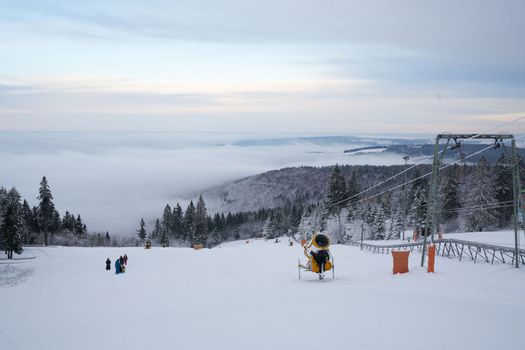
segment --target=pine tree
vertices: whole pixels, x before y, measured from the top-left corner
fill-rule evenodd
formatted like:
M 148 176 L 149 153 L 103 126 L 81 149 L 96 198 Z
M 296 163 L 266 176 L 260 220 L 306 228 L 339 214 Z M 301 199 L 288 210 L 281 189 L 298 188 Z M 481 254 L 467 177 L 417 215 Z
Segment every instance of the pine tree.
M 56 233 L 60 231 L 61 227 L 61 222 L 60 215 L 58 211 L 54 210 L 52 217 L 49 224 L 49 232 L 52 233 Z
M 184 231 L 182 239 L 185 240 L 189 238 L 191 241 L 193 237 L 194 239 L 194 225 L 195 211 L 195 207 L 192 200 L 190 202 L 185 212 L 184 217 Z
M 158 240 L 156 239 L 160 239 L 161 235 L 162 228 L 161 227 L 160 220 L 158 219 L 156 219 L 153 231 L 151 233 L 151 239 Z
M 226 229 L 226 219 L 224 213 L 221 213 L 220 220 L 221 227 L 222 231 L 222 240 L 224 241 L 228 239 L 229 235 L 228 236 L 228 232 Z
M 401 235 L 403 228 L 403 220 L 402 209 L 401 211 L 397 210 L 394 214 L 391 219 L 390 229 L 387 238 L 389 240 L 401 239 Z
M 0 244 L 2 249 L 7 253 L 8 259 L 12 259 L 13 253 L 21 254 L 23 250 L 22 245 L 22 238 L 24 231 L 24 221 L 19 203 L 11 202 L 7 206 L 2 218 L 2 224 L 0 227 Z
M 500 220 L 498 225 L 503 228 L 508 226 L 512 218 L 514 209 L 512 205 L 513 197 L 513 186 L 511 162 L 503 152 L 501 156 L 498 160 L 494 170 L 495 174 L 495 180 L 496 192 L 495 197 L 497 202 L 500 203 L 501 208 L 496 209 L 498 210 Z
M 458 173 L 458 166 L 454 165 L 453 169 L 447 173 L 444 181 L 442 186 L 438 192 L 438 196 L 441 203 L 443 221 L 447 221 L 455 219 L 458 217 L 458 210 L 460 207 L 459 196 L 458 191 L 459 187 L 459 183 L 457 175 Z
M 348 182 L 347 190 L 347 194 L 348 198 L 352 198 L 353 199 L 349 202 L 354 202 L 358 199 L 355 196 L 360 192 L 360 188 L 359 183 L 357 179 L 357 170 L 354 170 Z
M 490 208 L 496 201 L 496 190 L 494 173 L 484 157 L 482 157 L 479 161 L 474 171 L 469 178 L 468 185 L 465 194 L 465 208 L 469 210 L 466 213 L 466 219 L 467 229 L 474 231 L 480 231 L 494 226 L 498 222 L 497 211 Z
M 381 204 L 377 209 L 375 213 L 374 224 L 374 239 L 377 240 L 383 240 L 387 237 L 386 236 L 385 215 L 384 208 Z
M 278 237 L 283 234 L 282 219 L 283 219 L 282 215 L 278 210 L 273 210 L 266 222 L 262 234 L 265 238 L 269 239 L 273 239 Z
M 49 224 L 55 209 L 53 201 L 53 197 L 49 186 L 47 180 L 44 175 L 40 183 L 39 194 L 38 198 L 40 202 L 39 203 L 39 214 L 43 229 L 44 233 L 44 243 L 47 247 L 48 241 L 48 234 Z
M 205 203 L 201 194 L 196 206 L 195 215 L 193 223 L 193 228 L 194 226 L 193 233 L 192 244 L 205 244 L 207 240 L 207 230 L 208 226 L 207 219 L 207 212 Z
M 24 232 L 23 243 L 28 244 L 32 244 L 32 232 L 36 231 L 35 222 L 35 217 L 33 216 L 33 212 L 30 207 L 27 201 L 28 200 L 24 200 L 22 206 L 22 213 L 24 221 Z
M 345 207 L 348 203 L 345 201 L 347 198 L 346 182 L 344 178 L 338 165 L 336 164 L 332 171 L 329 181 L 326 195 L 325 206 L 327 210 L 328 215 L 336 214 L 340 213 L 341 209 Z
M 145 227 L 146 226 L 143 218 L 141 218 L 140 223 L 140 227 L 138 231 L 137 229 L 138 236 L 140 240 L 145 240 L 146 236 L 146 232 Z
M 75 233 L 79 235 L 84 234 L 84 225 L 81 219 L 80 214 L 78 214 L 75 223 Z
M 417 167 L 413 178 L 415 179 L 409 196 L 411 205 L 409 206 L 411 214 L 410 216 L 413 225 L 420 228 L 424 227 L 426 219 L 428 198 L 428 181 L 425 177 L 421 178 L 421 173 Z
M 166 240 L 166 237 L 172 236 L 173 222 L 173 217 L 171 209 L 171 208 L 168 203 L 165 207 L 162 218 L 161 226 L 162 230 L 162 232 L 161 236 L 165 237 L 164 240 Z
M 221 243 L 224 239 L 224 225 L 221 219 L 221 215 L 218 213 L 216 213 L 213 218 L 213 226 L 212 237 L 215 244 L 217 244 Z
M 184 235 L 184 217 L 182 209 L 178 202 L 173 210 L 173 216 L 172 214 L 173 222 L 172 220 L 173 226 L 173 235 L 175 239 L 181 239 Z

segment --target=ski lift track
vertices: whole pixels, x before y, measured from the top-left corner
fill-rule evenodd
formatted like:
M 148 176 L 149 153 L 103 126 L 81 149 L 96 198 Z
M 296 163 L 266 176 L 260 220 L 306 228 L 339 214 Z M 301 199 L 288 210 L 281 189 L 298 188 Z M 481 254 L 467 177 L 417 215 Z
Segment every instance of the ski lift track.
M 475 263 L 479 259 L 492 264 L 496 261 L 504 264 L 507 263 L 514 264 L 516 256 L 516 252 L 515 248 L 476 242 L 453 239 L 443 239 L 433 241 L 436 248 L 436 255 L 449 258 L 456 257 L 461 261 L 464 256 L 468 257 Z M 412 251 L 416 250 L 421 252 L 423 247 L 423 241 L 409 243 L 395 244 L 377 244 L 363 243 L 359 241 L 350 240 L 348 244 L 366 249 L 373 253 L 386 254 L 393 250 L 407 250 Z M 518 249 L 518 258 L 521 264 L 525 264 L 525 249 Z

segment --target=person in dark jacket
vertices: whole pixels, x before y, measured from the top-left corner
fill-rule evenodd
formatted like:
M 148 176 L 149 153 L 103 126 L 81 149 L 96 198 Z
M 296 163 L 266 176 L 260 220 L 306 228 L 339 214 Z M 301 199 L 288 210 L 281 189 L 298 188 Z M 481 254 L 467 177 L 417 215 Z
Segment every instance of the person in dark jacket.
M 119 259 L 120 265 L 123 266 L 124 264 L 124 260 L 123 256 L 120 256 Z
M 115 274 L 119 274 L 121 271 L 120 259 L 116 259 L 115 262 Z
M 127 265 L 128 258 L 126 253 L 123 258 L 124 258 L 124 265 Z
M 106 270 L 110 271 L 109 270 L 111 269 L 111 260 L 108 258 L 107 257 L 106 264 Z

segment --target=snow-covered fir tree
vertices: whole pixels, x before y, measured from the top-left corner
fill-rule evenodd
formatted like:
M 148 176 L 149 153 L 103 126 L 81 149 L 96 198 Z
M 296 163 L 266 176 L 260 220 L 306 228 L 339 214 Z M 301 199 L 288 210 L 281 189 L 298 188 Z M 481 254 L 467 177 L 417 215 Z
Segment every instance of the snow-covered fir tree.
M 305 210 L 304 212 L 297 230 L 300 237 L 302 239 L 310 240 L 314 232 L 319 232 L 323 231 L 326 226 L 326 214 L 324 206 L 320 205 L 314 205 Z
M 21 210 L 21 206 L 19 203 L 11 202 L 7 204 L 7 205 L 2 216 L 2 223 L 0 226 L 0 248 L 7 253 L 8 260 L 13 258 L 13 252 L 21 254 L 23 250 L 22 245 L 22 237 L 24 233 L 24 222 Z
M 386 237 L 386 232 L 385 213 L 383 205 L 379 205 L 381 206 L 378 206 L 375 212 L 375 217 L 373 223 L 373 229 L 374 239 L 377 240 L 384 240 Z
M 494 173 L 483 156 L 478 163 L 474 171 L 470 176 L 468 180 L 468 185 L 465 191 L 465 198 L 464 205 L 466 212 L 466 221 L 467 229 L 471 231 L 482 231 L 492 227 L 496 226 L 498 222 L 497 211 L 491 208 L 496 202 L 496 195 L 495 178 Z
M 403 227 L 403 217 L 402 210 L 397 210 L 393 215 L 390 221 L 390 225 L 389 230 L 387 237 L 388 240 L 402 239 L 401 238 Z
M 409 206 L 411 215 L 410 215 L 412 226 L 421 228 L 425 226 L 426 216 L 427 212 L 428 194 L 428 182 L 426 178 L 421 178 L 419 171 L 415 172 L 414 179 L 419 179 L 414 182 L 410 197 L 412 201 Z
M 183 233 L 182 240 L 185 240 L 190 239 L 190 241 L 195 237 L 194 232 L 195 205 L 192 200 L 188 205 L 184 214 L 184 229 Z
M 495 175 L 495 189 L 496 191 L 495 196 L 496 202 L 500 203 L 500 208 L 497 209 L 499 216 L 499 227 L 506 227 L 509 225 L 513 215 L 514 209 L 512 204 L 513 196 L 512 162 L 503 152 L 496 164 L 494 171 Z
M 172 236 L 173 222 L 173 217 L 171 209 L 171 207 L 167 204 L 164 209 L 164 210 L 161 223 L 162 234 L 160 235 L 163 236 L 166 241 L 167 237 Z
M 53 201 L 53 197 L 47 180 L 44 175 L 40 183 L 39 194 L 38 198 L 40 202 L 39 203 L 39 216 L 41 224 L 44 234 L 44 245 L 48 245 L 48 240 L 49 224 L 53 215 L 55 208 Z
M 269 239 L 273 239 L 278 237 L 284 234 L 282 224 L 283 219 L 282 214 L 278 211 L 273 210 L 270 216 L 267 220 L 263 229 L 263 237 Z
M 442 219 L 445 221 L 453 220 L 458 217 L 458 210 L 461 205 L 459 199 L 459 186 L 458 175 L 459 169 L 458 165 L 454 165 L 451 170 L 443 174 L 444 178 L 437 192 L 438 201 Z
M 137 233 L 140 240 L 145 240 L 146 236 L 146 231 L 145 227 L 146 225 L 143 218 L 141 218 L 139 226 L 139 230 L 137 230 Z
M 340 167 L 336 164 L 333 169 L 329 180 L 325 202 L 325 205 L 328 215 L 337 214 L 348 204 L 345 200 L 347 199 L 346 181 L 344 177 L 341 173 Z
M 151 233 L 150 237 L 152 240 L 156 240 L 160 239 L 161 235 L 162 227 L 159 219 L 156 219 L 155 221 L 154 228 Z
M 201 195 L 198 200 L 195 212 L 193 223 L 193 227 L 191 239 L 191 244 L 205 244 L 207 240 L 207 236 L 208 232 L 207 231 L 208 227 L 207 218 L 207 211 L 205 203 Z
M 179 203 L 175 203 L 177 204 L 173 210 L 172 221 L 173 227 L 172 231 L 173 233 L 173 237 L 176 239 L 180 239 L 184 237 L 184 216 L 182 208 Z

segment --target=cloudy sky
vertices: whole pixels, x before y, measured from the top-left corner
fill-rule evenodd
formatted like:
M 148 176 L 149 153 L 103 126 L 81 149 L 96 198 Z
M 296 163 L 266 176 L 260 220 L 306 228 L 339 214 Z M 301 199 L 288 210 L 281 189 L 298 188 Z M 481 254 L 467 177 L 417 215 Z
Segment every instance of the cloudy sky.
M 525 2 L 521 0 L 491 1 L 487 0 L 393 1 L 348 0 L 334 1 L 287 0 L 239 1 L 206 0 L 200 1 L 105 1 L 0 0 L 0 130 L 95 131 L 265 132 L 353 134 L 367 132 L 433 133 L 437 131 L 469 131 L 473 126 L 486 128 L 525 115 Z

